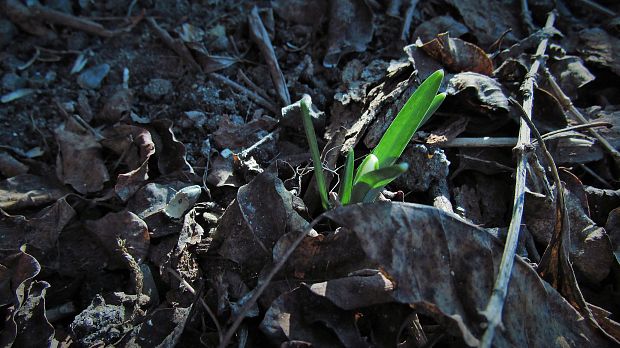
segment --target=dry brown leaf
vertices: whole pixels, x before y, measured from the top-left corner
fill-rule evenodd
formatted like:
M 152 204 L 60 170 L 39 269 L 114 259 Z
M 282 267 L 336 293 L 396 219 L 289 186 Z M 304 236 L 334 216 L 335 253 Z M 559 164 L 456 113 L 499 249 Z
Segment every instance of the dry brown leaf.
M 102 190 L 104 183 L 110 179 L 108 171 L 103 161 L 101 151 L 101 146 L 93 135 L 87 132 L 81 133 L 77 133 L 67 127 L 64 123 L 55 130 L 56 139 L 59 146 L 59 150 L 56 163 L 56 169 L 58 178 L 66 184 L 71 185 L 78 193 L 85 194 Z
M 343 55 L 352 52 L 363 52 L 372 39 L 374 30 L 373 15 L 372 11 L 365 0 L 335 0 L 329 2 L 329 11 L 328 46 L 326 54 L 323 61 L 323 65 L 328 68 L 335 67 Z
M 58 183 L 53 180 L 29 174 L 23 174 L 4 180 L 0 182 L 0 209 L 11 211 L 20 209 L 38 207 L 55 201 L 66 194 L 67 190 Z
M 455 72 L 464 72 L 468 71 L 490 76 L 492 76 L 494 69 L 492 60 L 489 57 L 482 49 L 475 45 L 457 38 L 451 38 L 448 33 L 442 33 L 432 40 L 423 44 L 421 47 L 425 52 L 435 59 L 439 61 L 449 70 Z
M 480 310 L 484 308 L 492 290 L 503 247 L 500 242 L 485 231 L 473 225 L 463 222 L 460 218 L 431 207 L 413 204 L 381 202 L 372 204 L 347 206 L 327 212 L 327 217 L 355 231 L 367 255 L 381 265 L 388 277 L 398 284 L 393 294 L 396 301 L 414 306 L 418 310 L 432 317 L 447 328 L 449 333 L 463 338 L 468 345 L 477 346 L 483 331 Z M 549 285 L 541 280 L 530 266 L 517 257 L 512 274 L 510 285 L 503 312 L 503 325 L 510 330 L 497 330 L 494 341 L 495 346 L 545 346 L 552 342 L 566 342 L 574 346 L 612 346 L 611 342 L 599 332 L 588 325 L 577 311 L 572 307 Z
M 145 260 L 149 249 L 150 239 L 146 223 L 136 215 L 128 211 L 122 211 L 117 213 L 110 213 L 97 220 L 91 220 L 86 222 L 87 227 L 104 247 L 109 255 L 115 266 L 124 265 L 125 263 L 119 248 L 118 243 L 119 239 L 125 241 L 129 254 L 133 257 L 136 262 L 140 263 Z

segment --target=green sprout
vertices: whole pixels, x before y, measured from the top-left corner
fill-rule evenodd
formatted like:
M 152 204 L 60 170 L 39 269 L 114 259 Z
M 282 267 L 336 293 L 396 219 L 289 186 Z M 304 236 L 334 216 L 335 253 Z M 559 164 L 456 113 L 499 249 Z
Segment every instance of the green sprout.
M 408 163 L 395 164 L 419 127 L 425 123 L 439 107 L 446 97 L 445 93 L 437 94 L 444 75 L 443 70 L 438 70 L 428 77 L 414 92 L 392 122 L 373 151 L 366 156 L 355 172 L 354 165 L 354 153 L 352 148 L 348 153 L 344 169 L 343 182 L 339 191 L 339 200 L 342 205 L 364 202 L 371 202 L 375 200 L 383 189 L 387 185 L 408 169 Z M 316 137 L 309 110 L 309 98 L 305 97 L 301 102 L 304 126 L 314 166 L 315 176 L 323 208 L 329 209 L 328 193 Z

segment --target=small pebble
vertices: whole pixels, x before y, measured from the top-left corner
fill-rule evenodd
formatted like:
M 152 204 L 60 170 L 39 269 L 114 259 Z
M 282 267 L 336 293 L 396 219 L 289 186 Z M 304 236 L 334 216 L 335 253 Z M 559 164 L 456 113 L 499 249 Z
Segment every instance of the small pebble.
M 27 80 L 14 73 L 8 73 L 4 74 L 0 83 L 2 88 L 7 91 L 13 91 L 26 86 L 26 85 Z
M 144 94 L 149 98 L 153 100 L 158 100 L 164 96 L 169 94 L 173 88 L 172 83 L 168 80 L 155 78 L 150 80 L 148 84 L 144 88 Z
M 88 89 L 97 89 L 100 87 L 102 80 L 106 77 L 110 70 L 110 66 L 107 64 L 101 64 L 83 71 L 78 77 L 77 81 L 79 85 L 83 88 Z

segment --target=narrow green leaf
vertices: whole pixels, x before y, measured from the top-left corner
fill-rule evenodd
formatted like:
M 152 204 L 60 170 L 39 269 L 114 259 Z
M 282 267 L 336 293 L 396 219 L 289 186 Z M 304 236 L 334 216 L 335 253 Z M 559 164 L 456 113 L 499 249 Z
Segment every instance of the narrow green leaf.
M 440 93 L 433 98 L 433 100 L 422 121 L 420 124 L 420 126 L 424 125 L 437 110 L 446 98 L 446 93 Z
M 323 208 L 326 210 L 330 207 L 328 198 L 327 185 L 326 187 L 325 177 L 322 168 L 322 163 L 320 157 L 317 140 L 309 110 L 309 105 L 311 102 L 310 97 L 306 95 L 302 99 L 300 103 L 303 117 L 303 123 L 311 154 L 314 166 L 314 176 L 317 184 Z
M 367 195 L 371 190 L 379 189 L 384 187 L 408 169 L 408 163 L 401 163 L 399 164 L 390 166 L 371 171 L 363 175 L 353 186 L 351 197 L 351 203 L 356 203 L 366 201 Z M 372 201 L 377 197 L 372 197 Z
M 416 131 L 420 126 L 436 95 L 441 83 L 444 74 L 442 70 L 438 70 L 428 77 L 416 90 L 408 100 L 390 125 L 378 144 L 372 152 L 379 160 L 379 169 L 392 165 L 400 156 Z
M 358 167 L 353 183 L 354 184 L 358 181 L 360 177 L 368 172 L 378 169 L 378 164 L 379 160 L 378 159 L 375 155 L 371 153 L 366 156 L 359 167 Z
M 354 164 L 354 151 L 352 147 L 348 153 L 346 162 L 344 170 L 343 181 L 341 184 L 339 193 L 340 201 L 344 206 L 349 203 L 351 196 L 353 182 Z

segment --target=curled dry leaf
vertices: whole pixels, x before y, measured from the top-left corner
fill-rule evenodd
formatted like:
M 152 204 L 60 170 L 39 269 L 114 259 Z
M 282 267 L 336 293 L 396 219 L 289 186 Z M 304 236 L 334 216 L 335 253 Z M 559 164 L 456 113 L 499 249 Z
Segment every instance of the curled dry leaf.
M 422 49 L 433 58 L 439 61 L 449 70 L 455 72 L 464 72 L 468 71 L 490 76 L 492 76 L 494 69 L 492 60 L 489 57 L 482 49 L 475 45 L 457 38 L 450 37 L 448 33 L 442 33 L 432 40 L 421 45 Z
M 103 187 L 104 183 L 109 180 L 109 173 L 103 161 L 101 151 L 101 146 L 93 135 L 87 132 L 81 133 L 76 133 L 64 124 L 55 129 L 56 140 L 59 146 L 56 169 L 58 178 L 66 184 L 70 185 L 78 192 L 83 194 L 100 191 Z
M 155 152 L 155 145 L 149 131 L 143 128 L 129 125 L 119 125 L 108 129 L 102 134 L 105 138 L 100 142 L 103 146 L 112 150 L 118 155 L 129 171 L 125 173 L 119 174 L 115 188 L 116 193 L 124 202 L 133 195 L 148 177 L 148 161 Z
M 186 159 L 186 149 L 184 144 L 177 140 L 172 129 L 172 121 L 165 119 L 159 119 L 152 122 L 151 125 L 155 130 L 155 134 L 151 132 L 157 155 L 158 163 L 158 168 L 161 174 L 170 174 L 179 171 L 184 171 L 193 173 L 193 169 Z
M 477 346 L 482 333 L 480 310 L 484 308 L 492 290 L 503 248 L 500 242 L 484 230 L 463 221 L 456 216 L 428 206 L 404 203 L 379 202 L 374 204 L 352 205 L 335 209 L 326 213 L 327 217 L 355 231 L 366 253 L 384 269 L 388 277 L 398 285 L 392 294 L 396 301 L 414 306 L 417 310 L 432 317 L 447 328 L 449 333 L 461 337 L 469 346 Z M 568 342 L 575 346 L 613 346 L 610 342 L 585 322 L 579 313 L 549 285 L 541 280 L 531 266 L 516 257 L 502 318 L 504 326 L 511 329 L 496 331 L 494 346 L 544 346 L 552 342 Z
M 0 341 L 4 347 L 22 347 L 49 346 L 54 330 L 45 317 L 45 291 L 50 285 L 44 281 L 31 281 L 40 272 L 41 267 L 34 257 L 20 250 L 10 249 L 0 249 L 0 304 L 3 308 L 3 329 L 0 333 Z
M 191 185 L 193 186 L 188 186 L 175 193 L 174 197 L 170 200 L 163 210 L 166 215 L 171 218 L 178 219 L 182 217 L 184 213 L 194 206 L 198 199 L 202 191 L 200 186 L 196 185 Z
M 116 213 L 109 213 L 100 219 L 87 221 L 86 226 L 97 238 L 104 247 L 116 266 L 125 264 L 117 242 L 118 239 L 125 241 L 128 252 L 133 257 L 136 262 L 141 263 L 146 257 L 149 249 L 150 239 L 146 223 L 136 215 L 128 211 L 123 211 Z
M 67 193 L 66 189 L 60 184 L 50 179 L 28 174 L 23 174 L 4 180 L 0 182 L 0 209 L 11 211 L 28 208 L 38 207 L 55 201 Z

